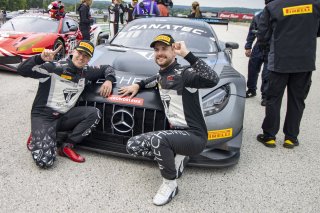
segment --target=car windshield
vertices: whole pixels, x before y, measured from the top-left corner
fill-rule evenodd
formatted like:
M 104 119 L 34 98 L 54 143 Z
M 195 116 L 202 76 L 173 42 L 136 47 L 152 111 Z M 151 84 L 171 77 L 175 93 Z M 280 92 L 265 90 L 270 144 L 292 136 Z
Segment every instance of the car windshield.
M 14 18 L 7 21 L 1 28 L 1 30 L 15 31 L 22 32 L 34 32 L 38 33 L 40 32 L 51 33 L 56 32 L 58 31 L 59 21 L 57 20 L 52 19 L 48 17 L 34 16 L 21 16 Z
M 134 24 L 132 23 L 121 30 L 116 37 L 111 43 L 111 45 L 129 47 L 129 48 L 146 49 L 150 49 L 150 45 L 153 40 L 157 35 L 162 34 L 171 34 L 175 41 L 185 41 L 186 44 L 189 50 L 195 53 L 208 53 L 217 52 L 217 48 L 215 39 L 212 33 L 208 29 L 184 25 L 178 25 L 165 23 L 149 24 Z

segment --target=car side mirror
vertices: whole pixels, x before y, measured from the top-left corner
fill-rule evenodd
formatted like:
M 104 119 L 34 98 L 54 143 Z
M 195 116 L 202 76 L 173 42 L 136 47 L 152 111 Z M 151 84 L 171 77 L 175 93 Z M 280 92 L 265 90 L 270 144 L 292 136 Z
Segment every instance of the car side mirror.
M 78 30 L 78 27 L 74 25 L 73 25 L 71 26 L 70 26 L 69 30 L 74 32 Z
M 98 40 L 98 45 L 101 44 L 105 44 L 109 43 L 108 38 L 109 40 L 109 33 L 108 32 L 104 32 L 100 34 L 99 33 Z
M 239 44 L 234 42 L 226 42 L 225 44 L 226 48 L 237 49 L 239 48 Z

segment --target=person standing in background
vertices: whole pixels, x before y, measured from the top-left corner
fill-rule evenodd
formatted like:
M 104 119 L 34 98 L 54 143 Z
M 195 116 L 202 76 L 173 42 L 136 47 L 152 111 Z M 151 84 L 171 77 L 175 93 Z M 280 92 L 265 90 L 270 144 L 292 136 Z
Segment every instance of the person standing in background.
M 311 85 L 311 79 L 312 73 L 315 69 L 317 39 L 320 35 L 320 0 L 275 0 L 267 4 L 260 18 L 257 37 L 261 47 L 270 45 L 270 49 L 268 57 L 269 81 L 269 86 L 267 92 L 266 112 L 262 126 L 263 134 L 257 135 L 257 140 L 268 147 L 276 147 L 276 136 L 280 127 L 280 112 L 283 95 L 285 90 L 287 90 L 287 108 L 283 131 L 285 136 L 284 139 L 283 147 L 291 149 L 299 145 L 298 137 L 300 130 L 300 124 L 305 106 L 305 100 L 309 92 Z
M 3 16 L 2 21 L 3 25 L 6 21 L 7 14 L 6 10 L 3 10 L 2 12 Z
M 0 14 L 0 27 L 3 22 L 3 13 L 1 9 Z
M 160 14 L 160 12 L 157 3 L 153 0 L 143 0 L 143 1 L 136 5 L 135 9 L 134 10 L 133 14 L 135 17 L 138 16 L 159 16 Z
M 80 30 L 82 34 L 83 38 L 83 40 L 90 40 L 90 26 L 93 22 L 93 19 L 91 19 L 90 11 L 90 7 L 92 4 L 92 0 L 81 0 L 81 3 L 78 9 L 80 20 L 79 24 Z
M 133 18 L 133 13 L 134 9 L 138 2 L 138 0 L 132 0 L 131 3 L 126 4 L 125 9 L 125 17 L 126 23 L 128 23 L 133 20 L 134 16 Z
M 192 3 L 192 9 L 191 14 L 188 15 L 188 18 L 202 18 L 202 14 L 200 10 L 200 6 L 198 2 L 196 1 Z
M 266 105 L 266 92 L 267 90 L 269 73 L 267 68 L 268 60 L 268 48 L 264 48 L 263 50 L 257 41 L 253 46 L 254 41 L 256 40 L 259 20 L 262 13 L 260 10 L 254 17 L 250 25 L 249 30 L 246 41 L 245 48 L 245 55 L 249 58 L 248 67 L 248 71 L 247 86 L 248 90 L 246 92 L 246 98 L 250 98 L 256 96 L 257 84 L 258 79 L 261 68 L 263 65 L 261 79 L 262 77 L 261 90 L 261 105 L 264 106 Z M 273 0 L 265 0 L 266 5 Z
M 112 4 L 108 7 L 109 14 L 110 32 L 110 38 L 112 38 L 118 33 L 119 27 L 120 13 L 123 13 L 123 11 L 120 6 L 120 1 L 118 0 L 112 0 Z
M 119 14 L 120 22 L 123 26 L 124 23 L 125 15 L 125 7 L 122 2 L 122 0 L 119 0 L 119 5 L 120 9 Z
M 157 3 L 158 3 L 158 7 L 160 12 L 160 16 L 169 16 L 169 10 L 167 6 L 165 4 L 164 0 L 158 0 Z

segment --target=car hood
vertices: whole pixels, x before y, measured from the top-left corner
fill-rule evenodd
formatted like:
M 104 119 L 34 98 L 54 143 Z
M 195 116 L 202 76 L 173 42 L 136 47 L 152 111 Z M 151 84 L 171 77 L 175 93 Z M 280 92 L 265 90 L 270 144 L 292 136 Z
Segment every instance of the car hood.
M 6 53 L 24 53 L 28 54 L 32 53 L 35 54 L 41 52 L 42 52 L 43 48 L 40 50 L 37 44 L 44 40 L 47 35 L 47 33 L 31 33 L 11 31 L 0 31 L 0 47 L 1 52 Z
M 159 71 L 159 67 L 154 61 L 154 54 L 152 49 L 148 50 L 132 49 L 120 47 L 100 45 L 96 47 L 94 55 L 90 62 L 90 65 L 100 65 L 107 64 L 113 66 L 117 70 L 125 72 L 130 72 L 131 74 L 135 74 L 145 76 L 151 76 L 155 74 Z M 214 67 L 217 62 L 218 54 L 212 53 L 214 54 L 195 54 L 199 57 L 206 61 L 210 65 L 208 66 Z M 180 57 L 177 57 L 177 61 L 182 65 L 190 65 L 187 61 Z M 217 72 L 219 76 L 220 73 Z
M 94 55 L 89 64 L 93 66 L 100 65 L 112 65 L 116 70 L 116 82 L 113 86 L 112 96 L 108 98 L 105 98 L 99 95 L 99 89 L 104 80 L 99 81 L 86 88 L 83 94 L 84 100 L 101 103 L 108 103 L 122 105 L 134 105 L 137 107 L 142 107 L 152 109 L 162 110 L 162 106 L 159 95 L 157 90 L 153 89 L 148 89 L 140 91 L 133 100 L 125 99 L 121 98 L 118 94 L 118 89 L 121 87 L 130 85 L 155 74 L 158 73 L 159 69 L 158 65 L 154 61 L 152 50 L 137 50 L 119 47 L 99 45 L 95 50 Z M 215 54 L 196 54 L 196 56 L 202 58 L 209 66 L 213 67 L 216 72 L 219 76 L 224 69 L 224 66 L 228 63 L 222 59 L 224 58 L 221 53 Z M 177 57 L 178 62 L 183 65 L 188 65 L 189 63 L 181 57 Z M 202 96 L 212 91 L 212 88 L 201 90 Z M 225 80 L 221 80 L 217 86 L 220 86 L 225 83 Z

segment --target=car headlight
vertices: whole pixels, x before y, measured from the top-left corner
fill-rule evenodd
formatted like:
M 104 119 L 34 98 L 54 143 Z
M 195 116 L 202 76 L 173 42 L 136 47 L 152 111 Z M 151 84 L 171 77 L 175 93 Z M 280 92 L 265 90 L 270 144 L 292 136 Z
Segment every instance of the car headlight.
M 206 116 L 207 116 L 215 114 L 219 112 L 224 109 L 228 102 L 230 97 L 230 86 L 228 85 L 223 85 L 202 98 L 203 112 L 205 117 Z

